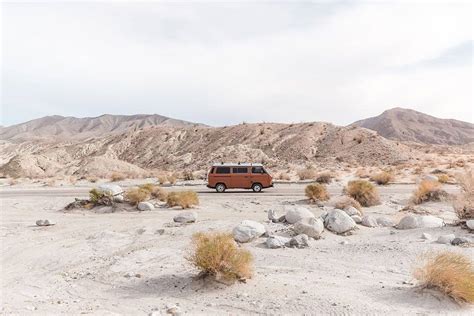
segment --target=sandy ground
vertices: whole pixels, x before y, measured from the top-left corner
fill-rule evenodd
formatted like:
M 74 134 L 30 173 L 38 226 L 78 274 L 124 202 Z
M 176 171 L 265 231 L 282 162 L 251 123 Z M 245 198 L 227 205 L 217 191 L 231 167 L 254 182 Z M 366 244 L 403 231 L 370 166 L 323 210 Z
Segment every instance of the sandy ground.
M 474 236 L 461 228 L 449 226 L 435 229 L 417 229 L 401 231 L 393 228 L 368 228 L 361 226 L 351 236 L 339 236 L 325 231 L 321 240 L 312 240 L 309 249 L 266 249 L 263 238 L 242 246 L 251 251 L 255 258 L 255 275 L 245 283 L 228 286 L 218 283 L 195 279 L 197 272 L 185 259 L 192 234 L 199 231 L 229 231 L 242 220 L 250 219 L 262 222 L 271 230 L 287 229 L 284 225 L 268 223 L 266 211 L 270 209 L 280 210 L 286 204 L 307 204 L 303 196 L 304 186 L 300 184 L 282 184 L 259 194 L 244 192 L 215 193 L 202 186 L 184 187 L 198 191 L 202 203 L 196 210 L 199 214 L 198 223 L 177 227 L 172 224 L 172 218 L 182 210 L 161 207 L 151 212 L 124 212 L 101 214 L 81 210 L 65 213 L 61 209 L 74 198 L 87 196 L 87 187 L 44 188 L 15 186 L 0 188 L 1 217 L 2 275 L 1 314 L 46 314 L 147 315 L 154 311 L 165 314 L 167 305 L 177 305 L 182 314 L 459 314 L 473 314 L 473 309 L 467 306 L 459 306 L 436 292 L 417 288 L 411 274 L 420 255 L 427 251 L 450 249 L 474 257 L 474 249 L 439 244 L 421 239 L 421 234 L 426 231 L 436 237 L 453 232 L 457 236 Z M 366 214 L 384 214 L 396 220 L 402 216 L 399 211 L 406 203 L 415 185 L 391 185 L 380 189 L 383 205 L 364 209 Z M 452 208 L 446 203 L 433 203 L 428 205 L 448 222 L 453 219 Z M 49 219 L 58 222 L 54 227 L 35 227 L 36 219 Z M 328 186 L 330 193 L 334 196 L 341 194 L 341 183 Z M 309 206 L 317 216 L 323 211 L 315 206 Z M 445 186 L 448 191 L 455 192 L 455 186 Z

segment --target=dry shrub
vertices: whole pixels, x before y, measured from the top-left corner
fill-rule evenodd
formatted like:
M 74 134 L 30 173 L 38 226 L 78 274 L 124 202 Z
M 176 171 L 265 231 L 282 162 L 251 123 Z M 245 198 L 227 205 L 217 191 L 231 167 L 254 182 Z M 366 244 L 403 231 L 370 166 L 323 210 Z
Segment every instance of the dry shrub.
M 474 174 L 472 170 L 469 170 L 462 174 L 457 175 L 456 179 L 459 184 L 461 188 L 461 193 L 457 197 L 455 201 L 454 206 L 457 216 L 461 219 L 474 219 Z
M 95 183 L 99 180 L 98 177 L 94 176 L 91 176 L 87 178 L 88 181 L 92 183 Z
M 194 175 L 192 171 L 184 171 L 183 174 L 183 179 L 186 181 L 190 181 L 195 179 Z
M 95 205 L 112 205 L 113 203 L 113 197 L 110 195 L 100 191 L 95 188 L 94 188 L 89 191 L 89 202 L 93 204 L 92 206 Z
M 162 185 L 165 183 L 166 183 L 167 179 L 165 176 L 159 176 L 158 179 L 159 184 Z
M 333 177 L 331 173 L 327 172 L 323 172 L 316 175 L 315 181 L 321 184 L 329 184 L 331 181 Z
M 450 181 L 450 179 L 449 175 L 445 174 L 439 174 L 437 177 L 439 182 L 442 183 L 446 183 Z
M 230 282 L 234 282 L 237 280 L 244 280 L 252 277 L 252 269 L 253 257 L 249 251 L 238 247 L 231 234 L 223 233 L 197 233 L 193 235 L 192 241 L 193 253 L 186 259 L 199 270 L 202 276 L 213 276 L 217 281 Z
M 359 202 L 352 198 L 348 196 L 343 196 L 338 198 L 334 205 L 336 207 L 335 208 L 339 209 L 344 210 L 352 206 L 360 211 L 362 211 L 362 208 Z
M 193 191 L 181 191 L 179 192 L 171 192 L 167 195 L 166 202 L 168 207 L 171 207 L 180 206 L 184 209 L 188 208 L 192 208 L 191 207 L 199 204 L 199 199 L 197 193 Z
M 126 176 L 122 173 L 117 172 L 113 172 L 111 175 L 111 181 L 113 182 L 122 181 L 126 179 Z
M 379 194 L 376 188 L 373 184 L 368 181 L 364 180 L 352 180 L 354 181 L 349 181 L 347 185 L 344 190 L 346 194 L 353 198 L 363 206 L 367 207 L 380 204 Z
M 170 184 L 173 185 L 176 183 L 177 179 L 176 175 L 173 174 L 173 175 L 168 176 L 167 179 Z
M 315 179 L 316 175 L 317 174 L 315 169 L 310 167 L 306 167 L 308 168 L 298 170 L 297 174 L 300 180 L 304 180 Z
M 428 180 L 424 180 L 420 182 L 418 187 L 413 194 L 411 201 L 415 204 L 420 204 L 427 201 L 441 201 L 443 198 L 447 197 L 447 193 L 441 189 L 441 184 L 437 181 Z
M 279 180 L 283 180 L 287 181 L 291 180 L 290 175 L 288 173 L 282 172 L 280 174 L 279 172 L 278 178 Z
M 310 184 L 306 186 L 305 190 L 305 194 L 312 202 L 323 201 L 327 201 L 329 198 L 329 194 L 326 189 L 325 185 L 317 183 L 313 184 Z
M 474 303 L 474 267 L 469 257 L 454 252 L 446 251 L 436 254 L 432 253 L 425 256 L 424 265 L 418 268 L 414 272 L 414 277 L 420 281 L 422 287 L 436 289 L 450 297 L 457 302 L 463 302 Z
M 168 194 L 164 189 L 157 185 L 151 183 L 147 183 L 140 186 L 138 187 L 141 189 L 148 191 L 153 198 L 156 198 L 161 201 L 166 201 L 167 196 Z
M 131 204 L 133 205 L 137 205 L 139 203 L 150 199 L 151 192 L 146 189 L 140 188 L 131 188 L 126 191 L 124 195 L 125 199 Z
M 392 173 L 386 171 L 382 171 L 374 175 L 369 179 L 380 185 L 386 185 L 390 182 L 394 180 L 394 177 Z

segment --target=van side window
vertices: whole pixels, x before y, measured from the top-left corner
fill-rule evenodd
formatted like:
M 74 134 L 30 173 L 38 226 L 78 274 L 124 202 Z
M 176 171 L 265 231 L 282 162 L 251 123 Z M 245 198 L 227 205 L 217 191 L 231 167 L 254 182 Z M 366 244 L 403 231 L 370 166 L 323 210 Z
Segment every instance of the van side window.
M 213 167 L 212 167 L 210 172 L 211 174 L 214 173 L 215 168 Z
M 216 170 L 216 174 L 230 174 L 230 167 L 217 167 Z
M 247 174 L 246 173 L 248 172 L 248 168 L 244 167 L 234 167 L 233 169 L 233 173 Z
M 264 167 L 259 167 L 259 166 L 257 167 L 252 167 L 252 173 L 262 174 L 266 173 L 265 172 L 263 168 Z

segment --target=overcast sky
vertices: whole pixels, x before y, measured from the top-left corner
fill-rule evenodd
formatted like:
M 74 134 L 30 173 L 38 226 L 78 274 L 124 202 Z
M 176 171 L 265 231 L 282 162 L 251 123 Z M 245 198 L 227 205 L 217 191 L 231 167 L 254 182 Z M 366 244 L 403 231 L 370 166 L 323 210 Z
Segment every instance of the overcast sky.
M 26 3 L 19 1 L 2 4 L 2 125 L 10 125 L 46 115 L 97 116 L 105 113 L 120 114 L 155 113 L 181 119 L 215 125 L 268 121 L 286 122 L 327 121 L 342 125 L 380 113 L 395 106 L 411 108 L 436 116 L 473 122 L 473 6 L 471 1 L 412 1 L 350 2 L 319 1 L 294 3 L 232 2 L 223 3 L 201 2 L 120 2 L 106 1 L 102 3 L 57 1 Z

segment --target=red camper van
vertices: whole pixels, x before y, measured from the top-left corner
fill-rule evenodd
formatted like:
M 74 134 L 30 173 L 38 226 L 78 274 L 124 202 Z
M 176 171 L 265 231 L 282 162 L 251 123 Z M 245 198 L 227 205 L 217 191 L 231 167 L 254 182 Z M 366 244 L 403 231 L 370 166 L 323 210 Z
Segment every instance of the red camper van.
M 219 164 L 214 164 L 211 168 L 208 175 L 208 183 L 207 187 L 216 189 L 216 191 L 220 193 L 225 192 L 226 189 L 251 189 L 255 192 L 261 192 L 263 188 L 273 187 L 272 177 L 267 172 L 262 164 L 256 163 L 221 163 Z

